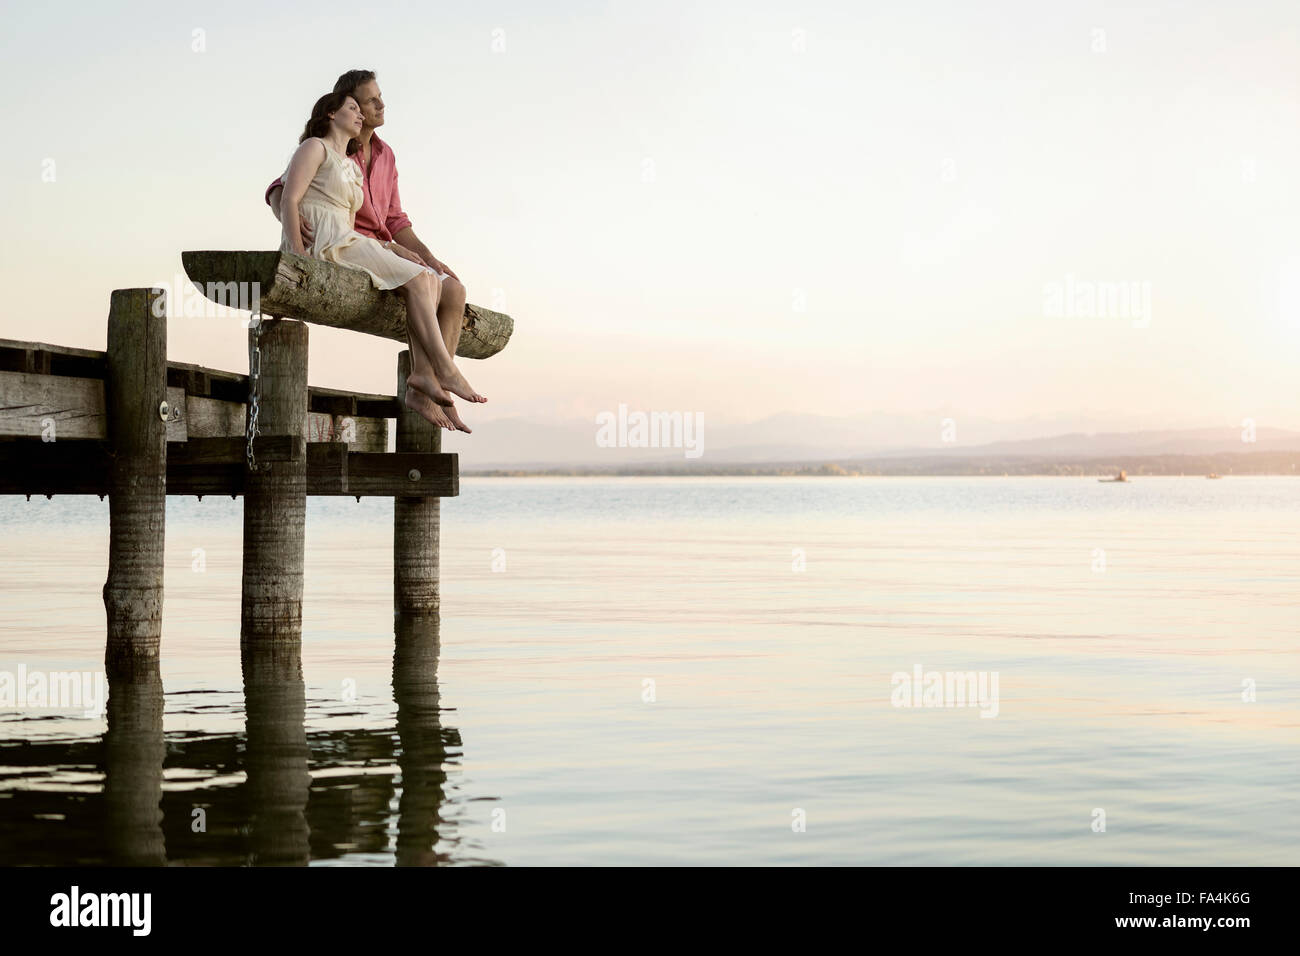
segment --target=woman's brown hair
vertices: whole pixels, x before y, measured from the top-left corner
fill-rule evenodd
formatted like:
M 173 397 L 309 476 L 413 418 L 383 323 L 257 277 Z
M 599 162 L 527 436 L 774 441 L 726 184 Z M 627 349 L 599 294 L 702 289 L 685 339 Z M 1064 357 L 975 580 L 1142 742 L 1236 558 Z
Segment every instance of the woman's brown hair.
M 330 126 L 330 115 L 340 109 L 349 98 L 355 99 L 349 91 L 326 93 L 316 101 L 299 141 L 301 143 L 312 137 L 324 138 Z M 350 156 L 360 148 L 358 140 L 352 137 L 347 144 L 345 155 Z

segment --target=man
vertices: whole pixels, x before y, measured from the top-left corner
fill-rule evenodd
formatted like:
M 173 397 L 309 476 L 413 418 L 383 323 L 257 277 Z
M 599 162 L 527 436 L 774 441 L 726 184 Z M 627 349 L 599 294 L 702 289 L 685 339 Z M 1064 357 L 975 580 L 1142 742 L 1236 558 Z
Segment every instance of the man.
M 333 92 L 347 92 L 357 100 L 362 112 L 363 128 L 358 137 L 360 148 L 350 158 L 360 165 L 363 176 L 363 203 L 356 215 L 354 228 L 360 233 L 383 242 L 394 240 L 440 274 L 430 278 L 439 288 L 437 315 L 439 326 L 449 354 L 455 356 L 462 327 L 466 298 L 464 286 L 450 268 L 435 257 L 414 231 L 411 222 L 402 209 L 399 195 L 397 169 L 391 148 L 375 134 L 376 128 L 384 124 L 384 105 L 374 72 L 369 70 L 351 70 L 339 76 Z M 277 219 L 281 219 L 282 179 L 277 178 L 267 189 L 265 199 Z M 310 246 L 313 236 L 307 218 L 302 217 L 302 234 L 305 245 Z

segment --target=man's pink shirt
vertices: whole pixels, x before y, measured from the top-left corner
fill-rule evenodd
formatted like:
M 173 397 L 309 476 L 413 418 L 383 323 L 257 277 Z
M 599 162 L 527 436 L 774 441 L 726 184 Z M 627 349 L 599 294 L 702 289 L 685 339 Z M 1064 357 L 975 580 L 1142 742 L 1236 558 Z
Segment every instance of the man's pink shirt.
M 383 241 L 392 240 L 397 233 L 413 225 L 402 209 L 398 187 L 398 176 L 392 149 L 373 133 L 371 139 L 371 159 L 369 172 L 363 176 L 363 202 L 355 217 L 355 230 L 361 234 Z M 271 191 L 278 186 L 283 187 L 283 178 L 278 178 L 266 189 L 265 200 L 269 206 Z M 359 149 L 351 158 L 361 167 L 361 153 Z

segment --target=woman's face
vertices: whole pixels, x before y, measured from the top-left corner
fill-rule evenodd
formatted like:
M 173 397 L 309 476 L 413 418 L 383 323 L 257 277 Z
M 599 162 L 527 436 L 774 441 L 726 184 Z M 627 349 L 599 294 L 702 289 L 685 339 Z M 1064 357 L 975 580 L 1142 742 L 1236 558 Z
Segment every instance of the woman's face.
M 345 100 L 343 105 L 330 116 L 331 122 L 342 133 L 349 138 L 354 138 L 360 135 L 363 124 L 363 117 L 358 103 L 353 97 L 349 96 Z

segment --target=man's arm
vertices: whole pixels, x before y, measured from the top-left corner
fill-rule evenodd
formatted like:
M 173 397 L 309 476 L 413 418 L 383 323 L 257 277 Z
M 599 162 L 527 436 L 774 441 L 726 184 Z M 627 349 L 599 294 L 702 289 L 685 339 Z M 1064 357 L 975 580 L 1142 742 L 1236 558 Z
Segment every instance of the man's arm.
M 426 264 L 454 276 L 449 268 L 440 262 L 417 236 L 409 225 L 394 234 L 394 241 L 398 244 L 420 256 Z
M 448 266 L 438 260 L 414 232 L 411 221 L 402 208 L 396 170 L 394 168 L 394 178 L 388 213 L 385 223 L 386 228 L 396 243 L 420 256 L 427 265 L 458 279 Z
M 268 188 L 265 195 L 265 199 L 278 222 L 282 222 L 281 202 L 283 195 L 283 179 L 276 179 Z M 314 233 L 311 225 L 306 218 L 300 218 L 300 230 L 305 248 L 310 247 L 313 241 Z

